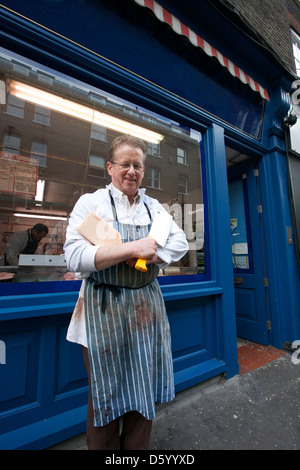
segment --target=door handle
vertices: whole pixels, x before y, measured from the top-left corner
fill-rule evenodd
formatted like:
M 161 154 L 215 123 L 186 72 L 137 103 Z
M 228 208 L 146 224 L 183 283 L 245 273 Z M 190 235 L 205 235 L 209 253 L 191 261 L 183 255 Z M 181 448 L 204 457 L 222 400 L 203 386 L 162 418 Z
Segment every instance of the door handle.
M 242 284 L 244 283 L 244 279 L 241 277 L 234 277 L 234 284 Z

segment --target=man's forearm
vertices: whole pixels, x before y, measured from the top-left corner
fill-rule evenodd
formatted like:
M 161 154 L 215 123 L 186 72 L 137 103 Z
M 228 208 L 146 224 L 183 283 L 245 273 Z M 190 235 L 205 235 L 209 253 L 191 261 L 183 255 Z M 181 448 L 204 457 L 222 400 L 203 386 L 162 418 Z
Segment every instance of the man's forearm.
M 150 259 L 154 258 L 156 252 L 157 244 L 154 239 L 149 238 L 145 238 L 140 240 L 114 245 L 105 246 L 99 248 L 96 253 L 95 258 L 95 266 L 97 270 L 102 270 L 121 262 L 125 261 L 129 259 L 137 258 Z

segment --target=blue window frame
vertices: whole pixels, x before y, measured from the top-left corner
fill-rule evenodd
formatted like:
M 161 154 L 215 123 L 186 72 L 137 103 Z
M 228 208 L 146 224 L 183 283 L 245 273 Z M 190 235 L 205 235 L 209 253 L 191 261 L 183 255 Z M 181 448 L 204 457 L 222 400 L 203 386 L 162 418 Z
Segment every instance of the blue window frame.
M 2 234 L 9 227 L 3 239 L 0 256 L 6 251 L 12 233 L 27 229 L 37 222 L 47 224 L 49 231 L 40 243 L 33 257 L 23 254 L 18 263 L 1 266 L 0 295 L 60 292 L 77 290 L 79 284 L 62 264 L 63 248 L 67 219 L 78 197 L 85 192 L 92 192 L 110 182 L 108 176 L 103 173 L 101 178 L 92 178 L 88 170 L 91 155 L 100 155 L 103 160 L 107 159 L 110 142 L 121 132 L 101 123 L 106 135 L 106 139 L 94 139 L 94 125 L 99 125 L 100 111 L 123 121 L 124 125 L 128 122 L 160 135 L 160 158 L 151 154 L 147 156 L 147 167 L 156 169 L 160 175 L 160 187 L 147 187 L 147 194 L 159 200 L 172 215 L 179 226 L 185 231 L 190 247 L 189 253 L 180 261 L 161 272 L 159 278 L 160 284 L 169 284 L 207 280 L 210 276 L 207 198 L 203 137 L 200 132 L 183 125 L 184 117 L 178 122 L 99 89 L 27 60 L 3 49 L 2 65 L 8 73 L 6 79 L 8 93 L 22 101 L 25 111 L 23 120 L 2 110 L 1 127 L 17 126 L 21 141 L 20 151 L 17 155 L 6 151 L 0 154 L 1 161 L 6 165 L 7 179 L 12 170 L 21 175 L 18 184 L 3 186 L 0 191 L 0 198 L 7 208 L 1 216 Z M 45 142 L 47 164 L 42 166 L 38 160 L 32 159 L 32 142 L 38 140 Z M 25 193 L 18 189 L 31 178 L 31 189 L 35 186 L 33 179 L 44 181 L 44 192 L 42 200 L 37 201 L 34 189 Z M 28 74 L 26 82 L 27 88 L 22 95 L 18 91 L 24 84 L 23 78 L 12 66 L 19 61 L 27 64 Z M 50 118 L 46 126 L 34 119 L 36 106 L 46 109 Z M 185 148 L 184 166 L 178 159 L 178 148 Z M 186 182 L 186 189 L 183 194 L 177 185 L 180 178 Z M 51 84 L 40 79 L 44 71 L 46 77 L 51 73 Z M 5 273 L 12 274 L 12 278 L 5 279 Z M 54 97 L 57 103 L 53 107 Z

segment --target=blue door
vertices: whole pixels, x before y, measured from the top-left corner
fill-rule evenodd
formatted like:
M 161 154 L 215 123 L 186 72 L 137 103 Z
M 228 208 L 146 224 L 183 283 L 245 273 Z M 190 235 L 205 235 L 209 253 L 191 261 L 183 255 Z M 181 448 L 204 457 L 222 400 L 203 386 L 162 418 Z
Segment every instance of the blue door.
M 238 337 L 266 345 L 269 344 L 266 288 L 267 290 L 267 279 L 264 271 L 263 252 L 263 244 L 260 219 L 262 211 L 259 199 L 259 175 L 251 160 L 228 169 L 228 173 L 232 248 L 232 256 L 234 273 L 237 333 Z

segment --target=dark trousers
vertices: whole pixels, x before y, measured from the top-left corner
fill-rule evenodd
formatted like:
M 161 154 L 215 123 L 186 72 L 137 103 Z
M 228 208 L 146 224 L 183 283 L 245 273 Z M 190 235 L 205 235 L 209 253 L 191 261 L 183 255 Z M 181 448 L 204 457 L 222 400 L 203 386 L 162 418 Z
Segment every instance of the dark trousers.
M 89 450 L 149 450 L 150 446 L 150 441 L 152 426 L 152 421 L 148 420 L 135 410 L 122 415 L 123 423 L 121 434 L 120 429 L 119 417 L 103 427 L 95 427 L 93 424 L 94 413 L 93 409 L 89 360 L 87 348 L 82 347 L 84 362 L 88 377 L 89 387 L 88 407 L 87 416 L 87 446 Z

